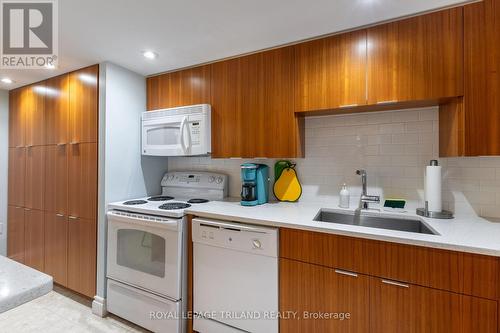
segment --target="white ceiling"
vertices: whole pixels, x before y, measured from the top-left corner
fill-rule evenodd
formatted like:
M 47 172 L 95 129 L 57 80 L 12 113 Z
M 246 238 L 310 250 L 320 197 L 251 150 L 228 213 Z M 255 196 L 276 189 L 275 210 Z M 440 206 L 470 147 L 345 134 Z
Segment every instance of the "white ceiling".
M 16 82 L 11 85 L 0 84 L 0 89 L 9 89 L 37 81 L 88 65 L 106 61 L 110 61 L 144 75 L 149 75 L 293 42 L 325 34 L 336 32 L 465 2 L 458 0 L 267 0 L 59 0 L 59 48 L 60 68 L 56 70 L 0 70 L 0 78 L 7 76 Z M 160 54 L 156 60 L 147 60 L 140 53 L 144 50 L 152 50 Z

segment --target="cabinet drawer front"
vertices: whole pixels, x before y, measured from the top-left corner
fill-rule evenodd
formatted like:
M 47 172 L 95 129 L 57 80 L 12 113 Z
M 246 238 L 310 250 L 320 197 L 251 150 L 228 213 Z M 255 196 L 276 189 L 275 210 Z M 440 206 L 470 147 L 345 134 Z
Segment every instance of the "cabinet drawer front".
M 461 290 L 460 284 L 461 278 L 461 253 L 429 248 L 384 242 L 366 240 L 364 243 L 365 273 L 375 276 L 407 282 L 429 287 L 457 292 Z
M 334 268 L 343 269 L 356 272 L 361 272 L 363 265 L 363 240 L 359 239 L 314 232 L 282 228 L 280 231 L 280 257 Z

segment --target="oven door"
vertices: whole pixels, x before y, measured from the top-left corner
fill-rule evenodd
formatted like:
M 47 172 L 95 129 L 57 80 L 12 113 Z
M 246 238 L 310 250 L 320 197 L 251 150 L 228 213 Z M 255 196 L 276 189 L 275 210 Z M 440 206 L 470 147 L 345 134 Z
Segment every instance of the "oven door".
M 181 276 L 182 234 L 183 230 L 182 219 L 171 219 L 118 211 L 111 211 L 107 212 L 108 224 L 107 277 L 176 300 L 181 299 Z

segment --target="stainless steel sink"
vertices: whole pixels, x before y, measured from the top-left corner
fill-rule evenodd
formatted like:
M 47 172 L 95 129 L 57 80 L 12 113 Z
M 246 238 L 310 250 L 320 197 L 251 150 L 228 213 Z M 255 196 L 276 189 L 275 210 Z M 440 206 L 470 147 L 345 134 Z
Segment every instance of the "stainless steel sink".
M 355 212 L 338 212 L 321 209 L 314 219 L 314 221 L 352 225 L 401 231 L 425 234 L 439 235 L 435 232 L 422 221 L 415 219 L 392 218 L 372 216 L 362 212 L 357 211 Z

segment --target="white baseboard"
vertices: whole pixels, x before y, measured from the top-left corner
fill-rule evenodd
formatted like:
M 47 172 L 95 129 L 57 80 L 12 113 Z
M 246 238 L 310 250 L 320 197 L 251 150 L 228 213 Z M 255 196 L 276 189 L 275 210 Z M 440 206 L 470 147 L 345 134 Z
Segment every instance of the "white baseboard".
M 102 297 L 95 295 L 92 304 L 92 313 L 100 317 L 105 317 L 107 314 L 106 304 L 106 300 Z

